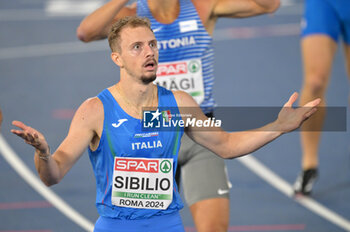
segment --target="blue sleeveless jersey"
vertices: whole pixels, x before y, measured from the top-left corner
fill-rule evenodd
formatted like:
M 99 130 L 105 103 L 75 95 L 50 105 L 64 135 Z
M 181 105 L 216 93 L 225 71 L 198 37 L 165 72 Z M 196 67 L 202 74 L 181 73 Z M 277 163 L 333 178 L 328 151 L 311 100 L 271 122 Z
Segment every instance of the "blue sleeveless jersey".
M 104 109 L 104 117 L 103 130 L 98 148 L 94 151 L 88 149 L 90 158 L 95 175 L 97 191 L 96 202 L 97 209 L 100 216 L 112 218 L 125 219 L 143 219 L 158 215 L 162 215 L 174 213 L 184 206 L 177 190 L 176 182 L 173 179 L 173 199 L 167 210 L 147 209 L 141 209 L 126 207 L 121 207 L 113 205 L 111 199 L 113 181 L 114 157 L 139 158 L 171 158 L 174 160 L 173 169 L 173 176 L 175 177 L 177 162 L 177 158 L 180 145 L 180 141 L 183 133 L 183 128 L 171 132 L 167 131 L 146 132 L 142 129 L 141 120 L 132 117 L 125 112 L 119 105 L 107 88 L 97 96 L 102 101 Z M 176 101 L 172 93 L 162 87 L 158 87 L 158 108 L 163 107 L 172 107 L 172 114 L 179 114 Z
M 183 83 L 183 88 L 181 89 L 192 95 L 205 113 L 212 111 L 215 103 L 213 97 L 214 71 L 214 53 L 212 39 L 205 29 L 191 0 L 180 0 L 180 12 L 178 17 L 172 24 L 163 24 L 158 22 L 152 15 L 147 4 L 147 0 L 137 0 L 137 15 L 149 18 L 156 38 L 158 42 L 159 54 L 159 63 L 168 62 L 173 62 L 192 59 L 201 59 L 204 94 L 202 101 L 197 100 L 196 90 L 192 93 L 185 88 L 194 83 L 190 81 Z M 161 84 L 162 86 L 172 90 L 179 89 L 176 85 L 168 84 L 168 87 Z M 159 78 L 159 71 L 156 77 Z

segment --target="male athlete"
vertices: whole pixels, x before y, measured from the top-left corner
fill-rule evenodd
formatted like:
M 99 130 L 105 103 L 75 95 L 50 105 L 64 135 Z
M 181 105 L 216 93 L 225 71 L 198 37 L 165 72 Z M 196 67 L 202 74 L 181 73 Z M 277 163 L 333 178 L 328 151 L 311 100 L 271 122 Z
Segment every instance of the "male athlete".
M 325 94 L 328 86 L 333 59 L 337 49 L 339 37 L 343 39 L 346 69 L 350 79 L 350 1 L 346 0 L 305 0 L 305 10 L 302 25 L 302 36 L 301 43 L 304 72 L 304 78 L 300 101 L 300 106 L 312 99 L 318 98 L 322 98 L 321 106 L 326 106 Z M 311 193 L 314 182 L 318 176 L 318 150 L 322 127 L 326 112 L 324 110 L 319 112 L 309 121 L 303 125 L 301 134 L 302 156 L 302 170 L 294 185 L 294 193 L 308 195 Z
M 98 96 L 86 100 L 75 113 L 67 136 L 52 155 L 45 139 L 41 133 L 19 121 L 12 122 L 20 130 L 10 130 L 35 148 L 35 164 L 41 180 L 48 186 L 59 183 L 65 175 L 88 147 L 91 162 L 95 173 L 97 190 L 96 205 L 100 216 L 95 225 L 95 232 L 162 231 L 176 232 L 184 231 L 179 212 L 183 205 L 179 195 L 174 177 L 181 137 L 185 128 L 188 136 L 220 157 L 230 159 L 251 153 L 285 133 L 295 129 L 315 112 L 320 99 L 309 102 L 304 108 L 293 109 L 292 105 L 297 98 L 297 93 L 293 94 L 280 112 L 276 120 L 256 130 L 228 133 L 217 127 L 215 131 L 209 130 L 199 130 L 196 126 L 188 125 L 184 128 L 179 125 L 170 131 L 156 130 L 144 131 L 142 119 L 144 114 L 143 108 L 151 106 L 157 108 L 151 121 L 161 114 L 158 110 L 165 107 L 167 119 L 172 120 L 171 115 L 183 115 L 191 120 L 203 121 L 208 120 L 192 97 L 183 91 L 170 91 L 154 84 L 158 66 L 158 53 L 157 42 L 148 20 L 137 17 L 128 17 L 120 20 L 114 25 L 109 36 L 109 43 L 112 51 L 111 58 L 120 68 L 120 82 L 102 91 Z
M 279 5 L 279 0 L 159 0 L 148 1 L 140 0 L 130 6 L 124 6 L 129 0 L 112 0 L 85 18 L 77 30 L 78 38 L 86 42 L 106 38 L 112 23 L 124 16 L 137 15 L 149 18 L 158 43 L 159 53 L 159 65 L 156 83 L 170 90 L 181 90 L 190 94 L 200 106 L 204 113 L 209 117 L 213 117 L 214 105 L 213 91 L 214 77 L 214 52 L 212 38 L 216 22 L 221 17 L 230 17 L 235 18 L 248 17 L 275 11 Z M 229 192 L 230 186 L 224 161 L 215 156 L 212 152 L 195 143 L 184 134 L 179 155 L 179 167 L 177 175 L 181 173 L 185 199 L 191 211 L 196 227 L 199 232 L 227 231 L 229 223 Z

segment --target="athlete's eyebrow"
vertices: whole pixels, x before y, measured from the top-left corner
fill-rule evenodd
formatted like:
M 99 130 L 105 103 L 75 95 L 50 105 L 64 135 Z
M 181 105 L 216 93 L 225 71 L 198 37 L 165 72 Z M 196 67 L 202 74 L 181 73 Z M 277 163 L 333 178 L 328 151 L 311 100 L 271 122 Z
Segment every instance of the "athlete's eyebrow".
M 130 46 L 131 48 L 135 46 L 136 45 L 140 45 L 153 43 L 157 44 L 157 40 L 155 39 L 153 39 L 151 40 L 143 42 L 145 41 L 137 41 L 130 44 Z
M 139 45 L 145 43 L 141 41 L 137 41 L 130 44 L 131 48 L 132 47 L 135 45 Z

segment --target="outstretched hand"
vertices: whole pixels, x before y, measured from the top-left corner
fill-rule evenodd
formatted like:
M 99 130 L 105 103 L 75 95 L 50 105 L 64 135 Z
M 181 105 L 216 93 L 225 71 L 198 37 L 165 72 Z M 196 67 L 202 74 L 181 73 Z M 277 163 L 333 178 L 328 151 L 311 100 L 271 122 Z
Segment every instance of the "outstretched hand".
M 26 125 L 22 122 L 18 121 L 13 121 L 12 124 L 17 127 L 21 129 L 19 130 L 12 129 L 11 132 L 16 135 L 22 138 L 28 144 L 32 146 L 38 150 L 42 153 L 47 154 L 49 153 L 49 147 L 43 135 L 38 131 Z
M 279 130 L 283 132 L 289 132 L 294 130 L 301 126 L 301 124 L 317 111 L 316 105 L 317 107 L 321 101 L 321 99 L 319 98 L 309 102 L 302 107 L 298 108 L 292 108 L 293 104 L 296 100 L 298 97 L 298 93 L 294 92 L 289 99 L 284 105 L 280 112 L 279 111 L 278 117 L 276 121 L 279 126 Z

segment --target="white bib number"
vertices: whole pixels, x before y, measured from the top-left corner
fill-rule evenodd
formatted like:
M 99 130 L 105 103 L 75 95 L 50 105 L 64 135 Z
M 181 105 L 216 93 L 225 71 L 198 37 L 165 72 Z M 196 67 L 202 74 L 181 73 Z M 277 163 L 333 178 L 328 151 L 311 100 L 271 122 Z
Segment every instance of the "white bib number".
M 112 192 L 112 204 L 118 206 L 123 207 L 147 209 L 159 209 L 166 210 L 171 203 L 173 196 L 173 159 L 157 159 L 135 158 L 129 158 L 115 157 Z
M 163 63 L 159 63 L 157 73 L 157 78 L 154 83 L 163 87 L 170 90 L 181 90 L 186 92 L 190 94 L 196 101 L 199 105 L 204 99 L 204 89 L 202 71 L 202 64 L 200 59 L 193 59 L 189 60 L 184 60 L 180 61 Z

